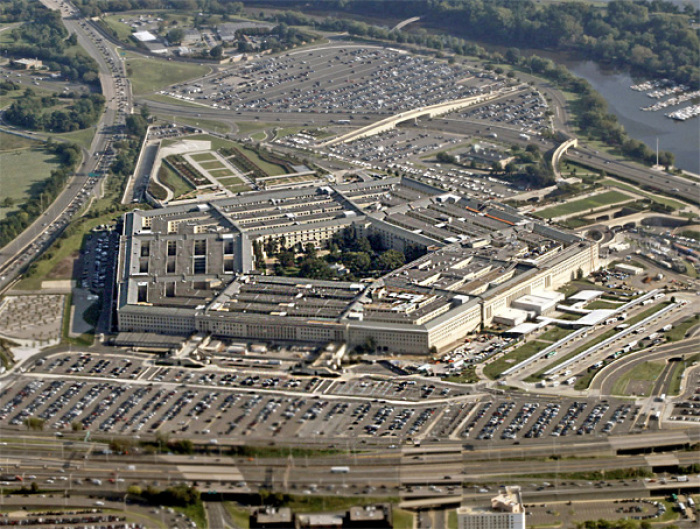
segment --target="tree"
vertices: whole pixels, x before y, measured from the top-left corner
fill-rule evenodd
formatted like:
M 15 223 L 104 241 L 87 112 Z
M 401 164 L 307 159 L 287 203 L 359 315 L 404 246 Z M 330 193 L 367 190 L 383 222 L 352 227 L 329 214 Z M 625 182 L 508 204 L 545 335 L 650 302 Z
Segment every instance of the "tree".
M 2 207 L 8 208 L 13 206 L 15 202 L 13 198 L 8 196 L 2 202 Z
M 209 53 L 212 58 L 219 59 L 223 56 L 223 46 L 221 45 L 217 45 L 211 49 Z
M 170 30 L 167 34 L 167 39 L 170 44 L 180 44 L 185 36 L 185 31 L 180 28 L 175 28 Z
M 406 261 L 404 254 L 396 250 L 391 249 L 382 253 L 378 259 L 379 266 L 384 270 L 394 270 L 404 265 Z

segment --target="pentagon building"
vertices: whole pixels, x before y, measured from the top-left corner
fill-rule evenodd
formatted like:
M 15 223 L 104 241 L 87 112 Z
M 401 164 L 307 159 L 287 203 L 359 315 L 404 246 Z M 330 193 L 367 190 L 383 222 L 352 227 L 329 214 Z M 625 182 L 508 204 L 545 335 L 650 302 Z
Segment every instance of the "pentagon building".
M 556 289 L 579 275 L 585 275 L 598 268 L 598 244 L 518 213 L 515 209 L 496 203 L 484 203 L 399 177 L 358 183 L 268 192 L 252 192 L 238 197 L 186 203 L 148 211 L 126 213 L 120 245 L 117 285 L 117 323 L 119 331 L 188 335 L 197 331 L 223 338 L 311 343 L 343 342 L 352 347 L 373 338 L 379 351 L 421 354 L 434 347 L 441 351 L 462 340 L 467 332 L 489 325 L 497 314 L 507 312 L 513 301 L 525 296 Z M 360 235 L 380 237 L 384 247 L 404 251 L 408 246 L 423 249 L 425 255 L 371 283 L 315 280 L 264 275 L 256 271 L 254 246 L 275 239 L 283 246 L 312 243 L 322 247 L 336 232 L 353 226 Z

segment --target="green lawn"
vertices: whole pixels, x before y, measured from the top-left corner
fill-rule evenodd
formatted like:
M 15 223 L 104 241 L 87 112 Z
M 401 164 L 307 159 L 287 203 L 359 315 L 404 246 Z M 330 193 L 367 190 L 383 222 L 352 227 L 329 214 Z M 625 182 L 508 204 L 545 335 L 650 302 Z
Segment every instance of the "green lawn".
M 149 58 L 131 57 L 126 60 L 127 69 L 131 72 L 129 76 L 132 80 L 134 95 L 142 94 L 162 89 L 170 85 L 207 74 L 211 69 L 207 66 L 191 63 L 185 63 Z
M 243 182 L 239 177 L 233 176 L 224 176 L 226 177 L 219 178 L 217 177 L 220 183 L 224 184 L 225 185 L 230 185 L 239 184 Z
M 236 526 L 240 529 L 249 529 L 249 510 L 231 502 L 224 502 L 224 507 L 233 521 Z
M 600 309 L 617 309 L 621 305 L 617 304 L 599 300 L 597 300 L 588 304 L 585 308 L 593 310 Z
M 624 374 L 616 380 L 611 392 L 616 395 L 628 395 L 627 389 L 630 381 L 652 381 L 656 380 L 663 370 L 665 366 L 665 362 L 656 362 L 650 361 L 638 365 Z M 653 387 L 649 385 L 647 391 L 643 394 L 647 397 Z
M 607 191 L 584 199 L 576 200 L 548 208 L 534 213 L 539 217 L 548 219 L 571 214 L 586 212 L 590 209 L 619 203 L 631 199 L 630 195 L 617 191 Z
M 216 159 L 215 155 L 209 152 L 205 152 L 203 153 L 191 154 L 190 156 L 193 160 L 198 162 L 215 161 Z
M 102 18 L 102 22 L 116 33 L 118 39 L 125 42 L 129 42 L 131 36 L 133 32 L 132 28 L 126 24 L 119 21 L 120 19 L 125 17 L 122 15 L 108 15 Z
M 213 170 L 209 171 L 209 174 L 214 177 L 221 181 L 224 179 L 233 178 L 239 182 L 242 181 L 232 173 L 230 169 L 219 169 L 217 170 Z
M 4 150 L 5 145 L 1 145 L 3 149 L 0 153 L 0 196 L 3 200 L 8 197 L 14 200 L 14 204 L 9 207 L 0 207 L 0 219 L 5 218 L 7 214 L 18 209 L 27 199 L 33 196 L 38 196 L 41 191 L 42 182 L 50 176 L 50 172 L 59 166 L 54 161 L 54 156 L 43 150 L 39 142 L 31 142 L 24 140 L 33 146 L 24 146 L 14 150 Z M 0 134 L 0 145 L 11 135 Z M 13 144 L 19 143 L 12 139 Z
M 240 122 L 236 122 L 236 126 L 238 130 L 238 134 L 241 135 L 246 136 L 256 132 L 259 132 L 268 128 L 272 128 L 276 126 L 274 123 L 258 122 L 260 121 L 246 122 L 242 121 Z
M 556 342 L 572 333 L 574 329 L 563 328 L 555 326 L 547 331 L 537 338 L 540 340 L 547 341 Z
M 681 383 L 684 374 L 687 368 L 700 360 L 700 354 L 696 354 L 687 358 L 683 361 L 675 362 L 671 376 L 671 382 L 668 391 L 669 395 L 679 395 Z
M 393 515 L 394 529 L 413 529 L 415 516 L 412 512 L 403 509 L 397 508 L 393 508 Z
M 609 178 L 607 178 L 600 183 L 621 189 L 626 190 L 645 197 L 664 205 L 668 205 L 677 209 L 683 209 L 686 205 L 686 204 L 659 194 L 653 194 L 644 191 L 634 186 Z
M 354 496 L 331 496 L 293 495 L 290 502 L 286 506 L 290 507 L 294 512 L 304 513 L 346 510 L 351 507 L 356 506 L 373 505 L 379 503 L 398 503 L 398 499 L 393 497 L 376 497 L 364 496 L 360 497 Z
M 700 315 L 696 315 L 676 325 L 668 332 L 664 333 L 664 335 L 668 341 L 677 341 L 683 339 L 688 331 L 689 330 L 699 324 L 700 324 Z
M 504 371 L 530 357 L 541 350 L 546 348 L 550 344 L 539 341 L 531 341 L 502 356 L 484 367 L 484 374 L 490 378 L 495 379 Z
M 88 127 L 88 128 L 81 130 L 65 133 L 57 133 L 48 135 L 52 138 L 58 141 L 67 141 L 76 143 L 85 149 L 89 149 L 96 131 L 96 127 Z
M 200 166 L 204 169 L 207 170 L 225 169 L 226 166 L 221 162 L 217 160 L 213 160 L 215 161 L 200 162 Z
M 175 198 L 177 198 L 194 190 L 194 188 L 187 181 L 165 164 L 162 164 L 158 174 L 158 178 L 163 185 L 168 187 L 173 193 Z

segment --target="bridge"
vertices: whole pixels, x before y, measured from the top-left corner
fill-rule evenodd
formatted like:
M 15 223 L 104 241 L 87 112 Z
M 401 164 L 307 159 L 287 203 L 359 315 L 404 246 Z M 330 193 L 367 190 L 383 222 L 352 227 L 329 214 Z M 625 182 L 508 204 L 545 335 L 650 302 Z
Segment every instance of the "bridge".
M 499 92 L 458 99 L 424 107 L 421 107 L 394 115 L 388 117 L 374 123 L 336 137 L 317 145 L 321 148 L 332 146 L 341 143 L 345 143 L 359 139 L 369 137 L 393 129 L 398 124 L 410 120 L 425 116 L 430 118 L 458 110 L 494 99 L 505 95 L 519 89 L 515 88 L 508 92 Z
M 571 147 L 577 147 L 579 141 L 575 138 L 566 141 L 559 145 L 554 152 L 552 159 L 553 171 L 555 176 L 555 180 L 558 181 L 562 180 L 561 172 L 559 170 L 559 163 L 562 155 Z
M 393 31 L 397 31 L 410 24 L 414 22 L 419 21 L 421 17 L 417 16 L 405 20 L 396 25 L 392 30 Z

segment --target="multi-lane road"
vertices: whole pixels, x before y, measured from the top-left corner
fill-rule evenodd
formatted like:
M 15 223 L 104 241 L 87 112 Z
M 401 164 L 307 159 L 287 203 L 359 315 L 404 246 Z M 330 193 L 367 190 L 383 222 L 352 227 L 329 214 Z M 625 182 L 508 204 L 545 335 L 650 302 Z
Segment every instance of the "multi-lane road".
M 52 9 L 61 9 L 64 23 L 68 31 L 77 35 L 79 43 L 98 64 L 102 92 L 106 99 L 105 109 L 96 127 L 96 132 L 89 150 L 83 150 L 84 158 L 82 164 L 56 199 L 36 221 L 14 240 L 0 250 L 0 291 L 16 278 L 30 259 L 39 255 L 50 246 L 70 221 L 70 217 L 78 208 L 71 209 L 82 191 L 89 190 L 97 195 L 101 194 L 100 185 L 93 186 L 89 174 L 104 170 L 102 156 L 117 132 L 117 126 L 121 124 L 126 113 L 130 112 L 131 104 L 128 83 L 124 77 L 123 66 L 115 51 L 93 30 L 82 20 L 74 17 L 70 14 L 71 8 L 61 8 L 59 1 L 43 0 L 44 5 Z M 53 227 L 50 237 L 41 236 Z

